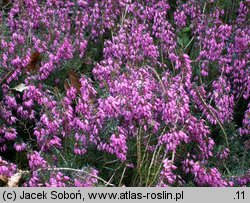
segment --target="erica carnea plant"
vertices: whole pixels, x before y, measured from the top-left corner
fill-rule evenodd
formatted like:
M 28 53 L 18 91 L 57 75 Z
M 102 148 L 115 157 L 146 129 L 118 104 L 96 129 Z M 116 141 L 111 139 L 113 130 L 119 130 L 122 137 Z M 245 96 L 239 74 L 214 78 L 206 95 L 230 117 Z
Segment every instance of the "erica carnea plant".
M 160 187 L 173 186 L 248 186 L 250 181 L 249 142 L 250 128 L 250 21 L 250 0 L 234 1 L 213 0 L 207 1 L 185 0 L 145 0 L 141 1 L 127 0 L 65 0 L 61 1 L 49 0 L 14 0 L 1 2 L 0 25 L 0 178 L 2 185 L 9 185 L 10 179 L 18 173 L 18 178 L 15 185 L 31 187 L 102 186 L 156 186 Z

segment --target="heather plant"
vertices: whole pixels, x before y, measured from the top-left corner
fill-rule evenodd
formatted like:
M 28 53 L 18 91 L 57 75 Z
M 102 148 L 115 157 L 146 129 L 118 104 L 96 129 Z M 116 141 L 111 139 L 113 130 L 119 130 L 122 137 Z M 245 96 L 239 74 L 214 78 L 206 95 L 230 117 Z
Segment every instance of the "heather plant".
M 239 1 L 151 0 L 138 1 L 130 0 L 85 1 L 81 0 L 14 0 L 1 3 L 0 24 L 0 162 L 0 180 L 2 185 L 10 185 L 13 176 L 18 176 L 18 181 L 15 185 L 30 187 L 57 187 L 124 186 L 209 186 L 214 187 L 249 186 L 250 178 L 250 138 L 250 70 L 249 66 L 250 54 L 250 0 Z

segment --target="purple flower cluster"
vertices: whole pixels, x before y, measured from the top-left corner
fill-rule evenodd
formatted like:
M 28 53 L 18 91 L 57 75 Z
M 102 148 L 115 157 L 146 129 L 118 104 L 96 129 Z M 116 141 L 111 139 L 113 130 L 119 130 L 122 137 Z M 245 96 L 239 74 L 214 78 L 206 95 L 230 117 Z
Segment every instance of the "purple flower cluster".
M 218 170 L 219 169 L 214 168 L 210 168 L 208 169 L 201 163 L 197 161 L 186 159 L 188 160 L 183 161 L 183 168 L 186 173 L 190 173 L 193 174 L 194 178 L 194 180 L 198 185 L 199 186 L 206 186 L 219 187 L 232 186 L 234 185 L 233 182 L 227 181 L 222 178 L 222 176 Z
M 62 1 L 14 0 L 9 11 L 0 16 L 1 37 L 0 46 L 0 175 L 10 177 L 18 169 L 23 167 L 3 160 L 1 156 L 13 149 L 27 156 L 29 178 L 23 186 L 32 186 L 62 187 L 69 186 L 86 187 L 99 185 L 101 181 L 99 167 L 91 166 L 83 170 L 75 168 L 69 164 L 72 157 L 87 157 L 91 151 L 97 151 L 112 160 L 115 158 L 123 164 L 140 166 L 141 156 L 142 152 L 149 154 L 147 158 L 158 156 L 157 162 L 161 170 L 155 180 L 154 186 L 183 185 L 188 182 L 189 174 L 193 183 L 199 186 L 222 186 L 247 185 L 250 179 L 238 177 L 232 182 L 224 177 L 218 166 L 210 163 L 211 158 L 226 159 L 231 155 L 228 135 L 225 127 L 234 121 L 235 110 L 241 100 L 248 104 L 241 126 L 237 128 L 236 136 L 248 139 L 250 134 L 250 71 L 249 67 L 250 51 L 250 30 L 248 18 L 250 10 L 249 0 L 240 2 L 237 16 L 227 23 L 225 12 L 211 2 L 190 0 L 185 1 L 177 0 L 175 7 L 168 0 L 146 0 L 142 1 L 126 0 L 101 1 L 81 0 L 74 1 L 68 0 Z M 217 153 L 214 148 L 221 144 L 224 149 Z M 156 153 L 157 148 L 165 149 Z M 74 69 L 75 76 L 69 73 Z M 34 53 L 38 57 L 32 60 Z M 62 161 L 67 167 L 62 168 Z M 86 166 L 90 163 L 80 163 Z M 68 153 L 68 160 L 64 153 Z
M 161 178 L 158 184 L 158 186 L 163 187 L 168 187 L 166 186 L 171 185 L 176 182 L 177 178 L 177 176 L 172 172 L 178 168 L 174 165 L 173 165 L 171 160 L 166 159 L 164 160 L 163 161 L 163 171 L 162 169 L 160 176 L 161 174 Z
M 250 133 L 250 102 L 248 105 L 248 109 L 246 110 L 243 120 L 242 124 L 243 122 L 243 127 L 239 129 L 240 134 L 243 135 L 248 135 L 249 137 Z
M 14 164 L 8 162 L 4 160 L 0 157 L 0 175 L 9 178 L 7 177 L 11 177 L 17 170 L 17 166 Z

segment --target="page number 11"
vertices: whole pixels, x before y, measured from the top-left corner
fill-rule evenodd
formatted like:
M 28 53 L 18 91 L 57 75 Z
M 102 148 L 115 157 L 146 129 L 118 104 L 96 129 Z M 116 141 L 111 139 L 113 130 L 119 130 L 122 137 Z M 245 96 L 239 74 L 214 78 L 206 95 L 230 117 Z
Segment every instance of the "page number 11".
M 236 197 L 233 199 L 239 199 L 237 200 L 241 199 L 244 200 L 245 196 L 244 191 L 241 192 L 239 191 L 236 192 Z

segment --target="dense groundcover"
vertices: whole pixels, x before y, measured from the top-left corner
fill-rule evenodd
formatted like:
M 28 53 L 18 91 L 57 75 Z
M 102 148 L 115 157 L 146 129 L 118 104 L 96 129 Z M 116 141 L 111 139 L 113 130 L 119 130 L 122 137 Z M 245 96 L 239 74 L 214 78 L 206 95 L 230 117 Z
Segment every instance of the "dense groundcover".
M 173 186 L 249 186 L 250 180 L 250 103 L 250 1 L 227 0 L 63 0 L 2 0 L 0 4 L 1 9 L 0 18 L 0 185 L 5 186 L 47 187 L 58 186 L 154 186 L 160 187 Z

